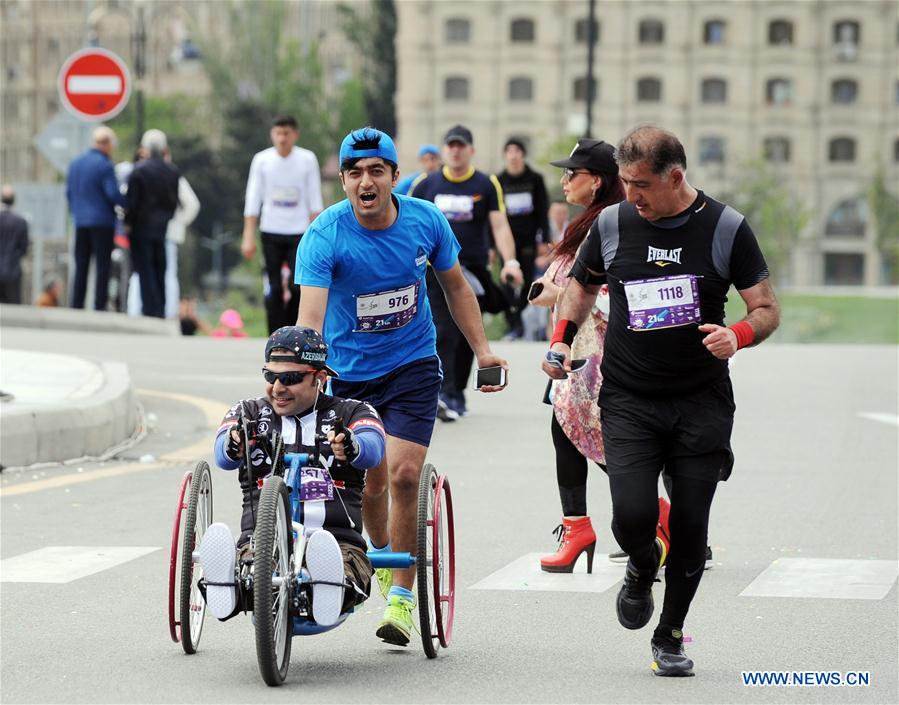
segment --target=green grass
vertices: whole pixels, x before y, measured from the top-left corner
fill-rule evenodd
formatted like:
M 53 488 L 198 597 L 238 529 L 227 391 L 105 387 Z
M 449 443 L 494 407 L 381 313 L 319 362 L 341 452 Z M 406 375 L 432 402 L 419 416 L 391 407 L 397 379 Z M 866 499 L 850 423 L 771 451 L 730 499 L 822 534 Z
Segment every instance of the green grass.
M 788 343 L 899 344 L 899 301 L 895 298 L 878 298 L 859 296 L 829 296 L 783 293 L 778 296 L 781 307 L 781 325 L 772 337 L 772 341 Z M 745 305 L 739 295 L 731 291 L 726 309 L 726 319 L 730 324 L 745 316 Z
M 773 342 L 794 343 L 871 344 L 899 344 L 899 301 L 895 298 L 878 298 L 858 296 L 829 296 L 783 293 L 778 296 L 781 306 L 781 325 L 771 338 Z M 248 334 L 253 337 L 267 338 L 267 326 L 264 308 L 257 303 L 248 301 L 240 292 L 231 291 L 223 301 L 209 311 L 210 323 L 215 327 L 218 312 L 232 306 L 240 311 Z M 485 329 L 490 340 L 498 340 L 508 331 L 503 314 L 484 314 Z M 739 320 L 745 315 L 745 304 L 736 292 L 731 290 L 726 309 L 726 319 L 729 324 Z

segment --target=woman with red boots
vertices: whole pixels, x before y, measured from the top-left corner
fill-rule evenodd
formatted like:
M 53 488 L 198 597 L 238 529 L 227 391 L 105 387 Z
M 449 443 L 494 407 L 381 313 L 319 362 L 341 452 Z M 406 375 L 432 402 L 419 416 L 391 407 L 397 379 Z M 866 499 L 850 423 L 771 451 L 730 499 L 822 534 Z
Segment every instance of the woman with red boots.
M 608 312 L 608 291 L 603 287 L 589 321 L 581 327 L 572 345 L 572 360 L 586 360 L 579 371 L 569 374 L 568 378 L 551 382 L 546 400 L 553 405 L 551 432 L 556 454 L 556 470 L 563 515 L 562 523 L 554 530 L 560 544 L 556 553 L 541 557 L 541 569 L 548 572 L 570 573 L 581 554 L 586 552 L 588 573 L 592 572 L 596 536 L 587 512 L 586 489 L 589 459 L 604 467 L 604 453 L 597 399 L 602 380 L 600 369 Z M 624 193 L 613 154 L 613 147 L 605 142 L 585 138 L 580 140 L 568 158 L 550 163 L 564 169 L 561 181 L 567 203 L 585 208 L 569 225 L 553 254 L 554 260 L 532 289 L 531 303 L 552 308 L 569 282 L 568 275 L 579 248 L 602 209 L 624 199 Z M 660 531 L 663 554 L 667 554 L 667 501 L 660 497 Z

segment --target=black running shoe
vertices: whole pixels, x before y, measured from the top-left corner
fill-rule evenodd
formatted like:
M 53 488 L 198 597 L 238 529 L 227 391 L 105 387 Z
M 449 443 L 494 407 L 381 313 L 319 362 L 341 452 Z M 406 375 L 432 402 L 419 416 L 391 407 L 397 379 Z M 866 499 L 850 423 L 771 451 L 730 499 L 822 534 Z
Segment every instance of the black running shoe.
M 648 569 L 637 569 L 629 559 L 626 568 L 624 582 L 617 596 L 616 607 L 619 623 L 627 629 L 635 630 L 644 627 L 651 619 L 654 609 L 652 590 L 658 571 L 658 566 Z
M 651 666 L 654 675 L 666 677 L 688 677 L 694 675 L 693 669 L 694 665 L 693 661 L 685 655 L 683 647 L 683 636 L 681 630 L 660 625 L 655 630 L 651 643 L 653 662 Z

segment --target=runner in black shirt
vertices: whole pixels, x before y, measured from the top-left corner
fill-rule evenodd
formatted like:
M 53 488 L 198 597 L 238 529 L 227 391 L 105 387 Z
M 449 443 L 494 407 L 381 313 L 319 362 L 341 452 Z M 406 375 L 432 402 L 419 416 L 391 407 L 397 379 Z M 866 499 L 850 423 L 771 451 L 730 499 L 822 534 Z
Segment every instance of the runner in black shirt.
M 497 176 L 503 190 L 508 221 L 514 237 L 516 256 L 521 266 L 523 282 L 518 288 L 503 284 L 511 307 L 505 313 L 509 328 L 507 338 L 515 340 L 522 338 L 524 334 L 521 313 L 528 304 L 527 294 L 534 279 L 535 261 L 539 241 L 545 254 L 551 239 L 548 217 L 548 197 L 543 177 L 537 172 L 533 171 L 525 161 L 527 151 L 523 141 L 512 138 L 505 143 L 504 154 L 507 168 Z
M 601 371 L 604 379 L 599 398 L 603 435 L 613 508 L 612 533 L 630 558 L 616 607 L 621 625 L 636 630 L 649 623 L 653 612 L 652 585 L 659 568 L 655 540 L 658 476 L 664 466 L 671 478 L 670 547 L 665 574 L 665 595 L 660 620 L 652 638 L 653 670 L 658 676 L 692 675 L 693 662 L 683 653 L 682 626 L 703 573 L 709 513 L 717 482 L 728 478 L 733 462 L 730 443 L 734 406 L 727 361 L 738 349 L 763 341 L 779 324 L 779 308 L 768 278 L 767 266 L 753 234 L 741 214 L 692 187 L 685 179 L 686 157 L 677 136 L 651 125 L 634 130 L 619 143 L 616 156 L 628 200 L 601 212 L 572 269 L 573 282 L 559 303 L 559 320 L 543 370 L 556 379 L 570 371 L 570 342 L 592 307 L 601 284 L 607 282 L 612 304 Z M 729 327 L 724 327 L 724 302 L 732 284 L 746 303 L 747 316 Z

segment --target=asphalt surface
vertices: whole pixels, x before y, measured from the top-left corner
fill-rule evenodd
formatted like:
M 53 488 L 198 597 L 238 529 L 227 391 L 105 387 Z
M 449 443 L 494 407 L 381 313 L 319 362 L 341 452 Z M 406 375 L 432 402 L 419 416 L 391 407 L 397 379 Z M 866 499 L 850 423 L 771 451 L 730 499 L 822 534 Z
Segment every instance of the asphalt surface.
M 778 558 L 807 558 L 897 561 L 897 349 L 892 347 L 766 345 L 739 353 L 733 372 L 738 410 L 733 443 L 737 461 L 732 479 L 718 488 L 710 535 L 717 565 L 704 576 L 685 630 L 692 638 L 686 649 L 696 662 L 695 679 L 656 679 L 648 669 L 650 628 L 631 633 L 618 626 L 614 605 L 617 586 L 598 592 L 484 590 L 473 586 L 524 555 L 554 549 L 551 531 L 560 520 L 547 408 L 539 402 L 546 379 L 538 372 L 541 344 L 495 344 L 512 365 L 509 389 L 498 395 L 469 394 L 471 415 L 454 424 L 439 424 L 428 459 L 451 478 L 456 509 L 457 571 L 456 623 L 453 644 L 428 661 L 416 640 L 406 649 L 389 648 L 373 636 L 384 605 L 377 594 L 340 628 L 322 636 L 294 638 L 290 675 L 282 688 L 266 688 L 258 674 L 251 621 L 242 616 L 223 624 L 207 617 L 199 653 L 188 657 L 168 637 L 166 594 L 171 527 L 181 475 L 202 457 L 210 459 L 215 424 L 235 400 L 260 393 L 262 341 L 186 339 L 124 334 L 88 334 L 3 328 L 3 348 L 42 351 L 49 346 L 86 359 L 126 362 L 151 430 L 140 444 L 107 462 L 3 472 L 0 559 L 6 560 L 52 546 L 156 548 L 138 558 L 66 583 L 0 582 L 2 676 L 0 698 L 4 703 L 323 702 L 882 703 L 897 703 L 897 589 L 895 580 L 881 599 L 751 597 L 740 594 Z M 869 671 L 869 688 L 743 687 L 741 670 Z M 609 528 L 608 482 L 592 467 L 588 500 L 602 553 L 616 549 Z M 234 476 L 214 470 L 215 518 L 237 527 L 240 495 Z

